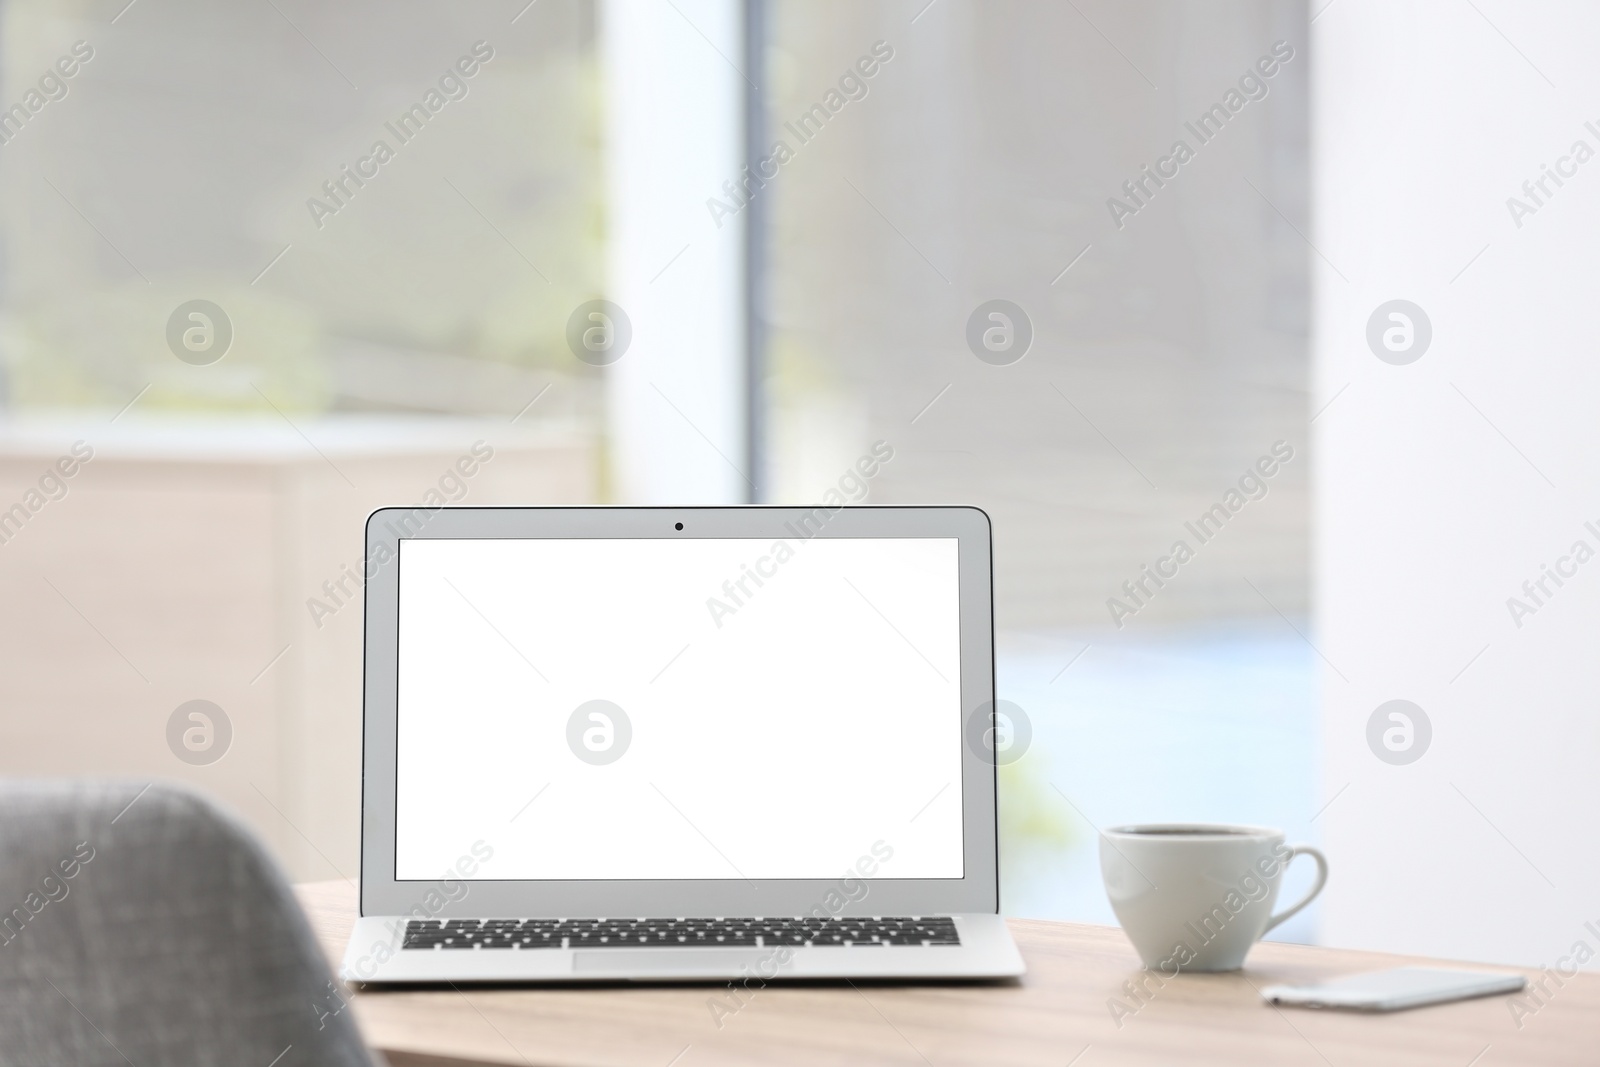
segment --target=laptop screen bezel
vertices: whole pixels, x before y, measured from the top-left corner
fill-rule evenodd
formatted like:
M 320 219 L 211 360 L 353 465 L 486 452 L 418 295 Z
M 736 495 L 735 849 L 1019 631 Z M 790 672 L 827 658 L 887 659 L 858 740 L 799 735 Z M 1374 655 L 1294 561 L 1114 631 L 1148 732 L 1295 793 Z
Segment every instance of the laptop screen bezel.
M 373 512 L 366 525 L 361 900 L 362 915 L 425 915 L 438 918 L 510 917 L 807 915 L 819 906 L 839 915 L 997 913 L 998 885 L 995 763 L 982 744 L 967 743 L 992 723 L 994 692 L 991 529 L 987 514 L 975 507 L 739 507 L 499 507 L 387 508 Z M 432 880 L 395 879 L 398 632 L 400 584 L 400 541 L 407 538 L 529 538 L 660 539 L 747 538 L 796 540 L 796 531 L 823 538 L 953 538 L 958 542 L 961 724 L 950 743 L 960 745 L 964 875 L 960 878 L 901 879 L 866 877 L 867 893 L 838 877 L 815 879 L 757 879 L 520 880 L 492 878 L 492 862 Z M 867 856 L 875 840 L 862 840 L 859 851 Z

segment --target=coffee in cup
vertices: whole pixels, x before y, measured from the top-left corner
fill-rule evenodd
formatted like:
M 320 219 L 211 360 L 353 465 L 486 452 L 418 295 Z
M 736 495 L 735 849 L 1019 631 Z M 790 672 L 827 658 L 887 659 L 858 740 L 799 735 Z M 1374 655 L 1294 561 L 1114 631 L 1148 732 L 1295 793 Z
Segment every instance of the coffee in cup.
M 1321 851 L 1306 845 L 1287 846 L 1281 829 L 1213 824 L 1170 823 L 1120 826 L 1103 831 L 1099 840 L 1102 875 L 1114 912 L 1146 967 L 1170 977 L 1182 971 L 1226 971 L 1240 968 L 1251 947 L 1262 935 L 1305 908 L 1326 885 L 1328 864 Z M 1299 902 L 1276 914 L 1272 912 L 1285 869 L 1295 856 L 1309 855 L 1319 868 L 1314 886 Z

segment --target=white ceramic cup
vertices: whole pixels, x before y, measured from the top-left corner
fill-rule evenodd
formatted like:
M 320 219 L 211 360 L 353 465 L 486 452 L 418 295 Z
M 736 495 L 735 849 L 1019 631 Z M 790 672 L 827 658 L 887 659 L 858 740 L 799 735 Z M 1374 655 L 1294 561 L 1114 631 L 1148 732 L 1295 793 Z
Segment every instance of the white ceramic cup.
M 1146 967 L 1171 977 L 1182 971 L 1225 971 L 1239 969 L 1251 947 L 1262 935 L 1306 907 L 1326 885 L 1328 861 L 1319 850 L 1305 845 L 1286 846 L 1282 830 L 1246 826 L 1172 823 L 1122 826 L 1103 830 L 1100 839 L 1101 868 L 1108 896 L 1119 921 Z M 1272 911 L 1285 869 L 1294 856 L 1309 855 L 1318 866 L 1316 882 L 1302 900 L 1275 915 Z

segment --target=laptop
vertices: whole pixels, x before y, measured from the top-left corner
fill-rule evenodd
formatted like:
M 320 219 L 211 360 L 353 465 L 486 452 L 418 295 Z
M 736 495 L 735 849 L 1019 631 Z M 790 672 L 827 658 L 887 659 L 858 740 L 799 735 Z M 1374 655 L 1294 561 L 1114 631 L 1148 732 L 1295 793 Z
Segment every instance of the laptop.
M 991 545 L 989 518 L 975 507 L 846 507 L 842 508 L 470 507 L 377 510 L 367 522 L 361 908 L 340 972 L 351 983 L 1001 978 L 1023 974 L 1024 963 L 998 911 Z

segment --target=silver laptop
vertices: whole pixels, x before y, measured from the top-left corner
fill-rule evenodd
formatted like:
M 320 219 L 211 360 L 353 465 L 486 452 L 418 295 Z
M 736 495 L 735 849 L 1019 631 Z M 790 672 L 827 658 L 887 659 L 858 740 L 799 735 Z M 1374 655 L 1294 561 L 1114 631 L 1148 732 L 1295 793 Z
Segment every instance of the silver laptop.
M 997 978 L 1022 974 L 1025 966 L 998 911 L 990 525 L 977 508 L 466 508 L 378 510 L 367 522 L 363 818 L 360 915 L 340 972 L 348 982 L 785 980 L 791 978 Z

